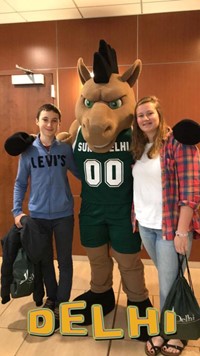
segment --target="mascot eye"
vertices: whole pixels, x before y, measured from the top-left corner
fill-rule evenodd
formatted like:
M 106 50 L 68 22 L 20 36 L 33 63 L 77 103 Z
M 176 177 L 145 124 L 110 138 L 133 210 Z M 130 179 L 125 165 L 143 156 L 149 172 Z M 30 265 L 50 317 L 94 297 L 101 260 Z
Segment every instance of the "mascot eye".
M 92 107 L 94 104 L 94 102 L 87 99 L 84 100 L 84 105 L 88 108 L 92 108 Z
M 122 105 L 122 100 L 121 99 L 117 99 L 117 100 L 109 102 L 108 105 L 111 109 L 117 109 L 121 107 Z

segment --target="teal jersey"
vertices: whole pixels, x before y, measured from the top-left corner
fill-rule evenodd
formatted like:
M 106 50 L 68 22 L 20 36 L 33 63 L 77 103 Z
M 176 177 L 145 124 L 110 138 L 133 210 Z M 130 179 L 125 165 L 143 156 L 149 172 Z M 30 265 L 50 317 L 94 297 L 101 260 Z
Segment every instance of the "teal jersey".
M 81 129 L 80 128 L 73 148 L 75 161 L 81 177 L 82 185 L 82 189 L 81 196 L 83 201 L 98 204 L 120 204 L 132 202 L 133 196 L 133 186 L 132 169 L 133 159 L 130 151 L 131 133 L 131 129 L 126 129 L 119 134 L 111 150 L 105 153 L 96 153 L 89 149 L 87 142 L 83 138 Z

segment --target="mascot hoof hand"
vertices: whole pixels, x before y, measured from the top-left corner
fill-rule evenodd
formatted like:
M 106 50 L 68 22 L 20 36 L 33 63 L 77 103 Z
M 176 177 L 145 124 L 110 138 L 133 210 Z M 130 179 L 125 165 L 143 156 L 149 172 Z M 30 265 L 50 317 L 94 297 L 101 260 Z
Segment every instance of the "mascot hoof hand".
M 84 315 L 85 321 L 81 324 L 84 325 L 91 325 L 92 323 L 91 308 L 93 304 L 99 304 L 102 306 L 103 310 L 103 314 L 104 316 L 111 312 L 114 309 L 115 305 L 115 298 L 113 289 L 111 287 L 111 289 L 103 293 L 95 293 L 90 290 L 83 294 L 75 298 L 74 301 L 82 300 L 86 302 L 86 304 L 87 304 L 85 309 L 81 310 L 81 314 Z M 71 311 L 72 314 L 77 314 L 77 311 Z
M 26 150 L 32 143 L 35 139 L 36 138 L 32 135 L 30 135 L 25 132 L 18 132 L 14 134 L 7 139 L 4 144 L 4 147 L 7 153 L 12 156 L 16 156 L 20 154 Z
M 200 141 L 200 125 L 196 122 L 190 119 L 184 119 L 179 122 L 173 127 L 173 134 L 176 140 L 183 144 L 191 145 L 195 145 L 199 143 Z
M 60 132 L 62 133 L 58 133 L 56 137 L 57 140 L 65 143 L 70 143 L 70 141 L 72 137 L 72 136 L 70 133 L 66 132 Z
M 153 306 L 149 298 L 146 299 L 146 300 L 139 302 L 133 302 L 129 300 L 127 302 L 127 306 L 132 306 L 130 305 L 137 306 L 139 311 L 139 316 L 141 317 L 145 317 L 146 315 L 146 309 Z M 142 327 L 144 326 L 140 327 L 140 335 L 136 340 L 144 341 L 148 341 L 150 336 L 149 335 L 147 329 L 147 327 L 146 326 Z

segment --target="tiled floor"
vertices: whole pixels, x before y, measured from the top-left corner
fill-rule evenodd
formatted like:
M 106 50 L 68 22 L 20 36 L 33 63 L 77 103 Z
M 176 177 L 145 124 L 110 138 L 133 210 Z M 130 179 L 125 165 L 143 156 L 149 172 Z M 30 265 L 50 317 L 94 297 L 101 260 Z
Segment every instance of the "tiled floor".
M 145 355 L 144 350 L 144 343 L 132 339 L 128 336 L 126 316 L 126 297 L 121 288 L 119 272 L 116 263 L 114 265 L 114 288 L 117 304 L 115 310 L 105 317 L 105 329 L 120 328 L 124 329 L 125 339 L 117 340 L 107 340 L 95 341 L 92 335 L 92 327 L 87 327 L 89 336 L 84 337 L 70 336 L 62 336 L 58 330 L 54 335 L 47 337 L 31 336 L 27 331 L 27 311 L 36 308 L 31 296 L 13 300 L 4 305 L 0 304 L 0 355 L 5 356 L 55 356 L 59 355 L 64 356 L 87 356 L 91 354 L 93 356 L 120 356 L 128 355 L 141 356 Z M 76 257 L 74 260 L 74 275 L 73 288 L 71 298 L 73 299 L 84 291 L 89 289 L 90 269 L 88 260 Z M 155 308 L 159 308 L 157 273 L 154 267 L 149 260 L 144 260 L 145 268 L 146 283 Z M 197 296 L 200 303 L 200 263 L 191 263 L 191 272 L 196 296 Z M 195 356 L 200 355 L 200 339 L 196 341 L 190 341 L 188 345 L 182 354 L 184 356 Z M 56 268 L 58 264 L 55 262 Z

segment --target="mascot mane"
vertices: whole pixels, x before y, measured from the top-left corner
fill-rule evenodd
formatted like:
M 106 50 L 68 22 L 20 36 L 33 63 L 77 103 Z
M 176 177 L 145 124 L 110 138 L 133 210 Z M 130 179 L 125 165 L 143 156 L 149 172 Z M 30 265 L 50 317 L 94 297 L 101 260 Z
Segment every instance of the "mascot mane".
M 94 53 L 93 69 L 94 77 L 94 82 L 97 83 L 108 83 L 110 79 L 111 74 L 114 73 L 119 73 L 118 68 L 116 52 L 114 49 L 103 40 L 100 40 L 99 49 L 99 51 Z

